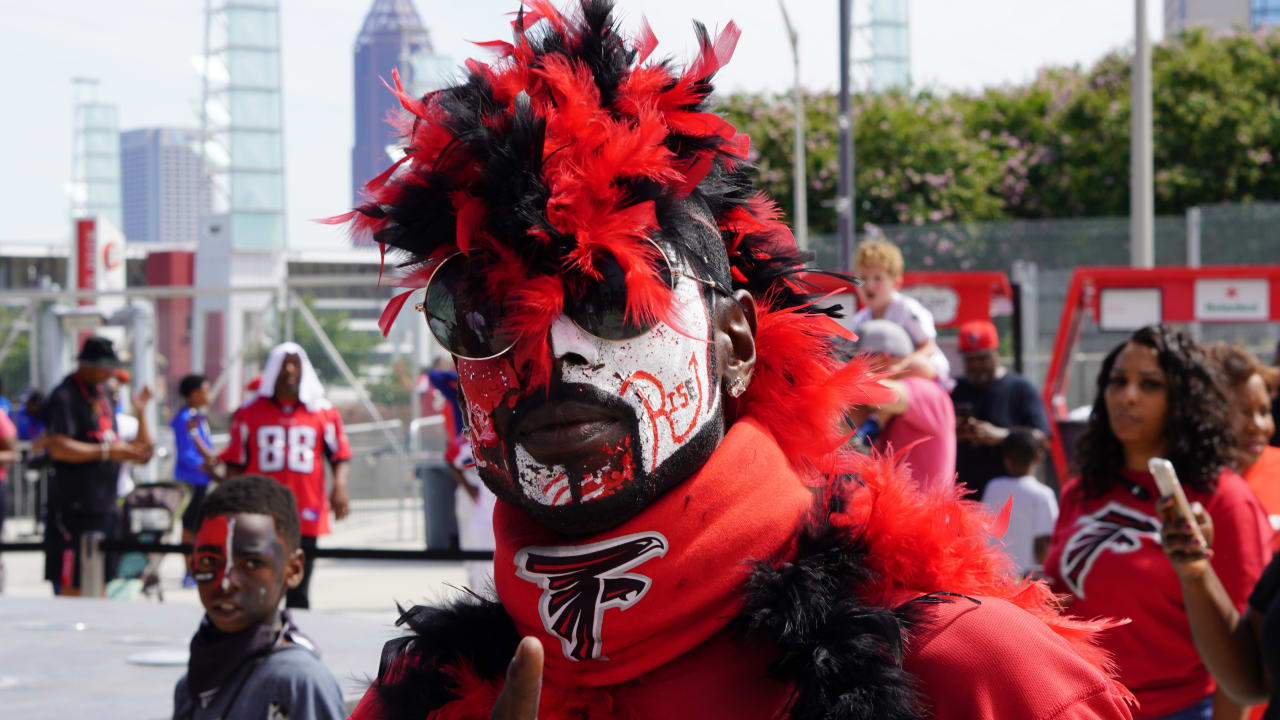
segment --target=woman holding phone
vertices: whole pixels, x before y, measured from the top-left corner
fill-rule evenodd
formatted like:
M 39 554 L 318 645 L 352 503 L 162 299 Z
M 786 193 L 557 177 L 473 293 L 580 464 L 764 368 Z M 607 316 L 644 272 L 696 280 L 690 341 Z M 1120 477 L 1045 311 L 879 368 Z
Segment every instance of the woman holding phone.
M 1071 595 L 1071 612 L 1077 616 L 1127 619 L 1131 622 L 1104 633 L 1102 643 L 1118 664 L 1121 680 L 1141 703 L 1133 716 L 1140 720 L 1221 720 L 1244 717 L 1245 711 L 1216 688 L 1195 647 L 1177 575 L 1164 556 L 1160 534 L 1162 522 L 1155 505 L 1161 494 L 1148 469 L 1151 458 L 1163 457 L 1172 461 L 1189 500 L 1203 506 L 1216 523 L 1218 554 L 1211 562 L 1233 607 L 1241 608 L 1267 562 L 1270 530 L 1258 501 L 1239 475 L 1230 469 L 1234 445 L 1226 401 L 1201 350 L 1184 333 L 1161 325 L 1141 328 L 1108 354 L 1099 373 L 1093 411 L 1078 453 L 1079 476 L 1063 484 L 1059 516 L 1043 571 L 1057 591 Z

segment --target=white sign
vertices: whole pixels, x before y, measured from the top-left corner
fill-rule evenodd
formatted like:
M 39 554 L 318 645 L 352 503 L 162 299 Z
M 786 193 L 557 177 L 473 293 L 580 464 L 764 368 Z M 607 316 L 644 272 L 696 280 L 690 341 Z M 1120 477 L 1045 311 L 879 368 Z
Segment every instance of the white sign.
M 1269 282 L 1265 279 L 1202 279 L 1195 282 L 1195 316 L 1196 320 L 1217 321 L 1266 321 L 1269 317 L 1270 306 L 1269 297 Z
M 942 326 L 952 323 L 957 317 L 959 302 L 959 297 L 955 290 L 949 287 L 928 285 L 919 285 L 904 289 L 903 293 L 913 298 L 922 304 L 933 316 L 935 325 Z
M 1100 291 L 1099 314 L 1099 324 L 1102 329 L 1108 331 L 1132 331 L 1148 325 L 1157 324 L 1162 321 L 1162 297 L 1160 288 L 1104 288 Z

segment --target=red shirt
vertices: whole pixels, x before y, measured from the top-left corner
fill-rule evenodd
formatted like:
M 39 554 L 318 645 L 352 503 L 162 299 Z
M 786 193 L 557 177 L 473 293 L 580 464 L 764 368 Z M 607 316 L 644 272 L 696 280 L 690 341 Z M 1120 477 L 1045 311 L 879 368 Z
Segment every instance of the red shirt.
M 0 439 L 17 439 L 17 429 L 8 416 L 3 410 L 0 410 Z M 4 481 L 7 475 L 8 470 L 8 466 L 4 464 L 0 464 L 0 482 Z
M 933 713 L 933 720 L 1115 720 L 1132 718 L 1129 706 L 1117 695 L 1114 683 L 1078 653 L 1050 627 L 1008 601 L 990 597 L 972 598 L 956 597 L 947 602 L 923 606 L 929 615 L 921 630 L 910 639 L 903 667 L 918 679 Z
M 1101 498 L 1085 498 L 1077 479 L 1065 484 L 1060 498 L 1060 513 L 1043 569 L 1056 591 L 1074 595 L 1067 612 L 1080 617 L 1129 618 L 1132 623 L 1101 633 L 1101 643 L 1118 664 L 1121 681 L 1141 703 L 1135 718 L 1157 718 L 1185 709 L 1214 692 L 1215 686 L 1193 644 L 1180 585 L 1172 566 L 1159 545 L 1160 521 L 1153 506 L 1159 494 L 1151 474 L 1124 471 L 1120 480 Z M 1217 491 L 1211 494 L 1187 489 L 1188 501 L 1202 503 L 1212 518 L 1215 530 L 1213 567 L 1238 609 L 1243 609 L 1252 588 L 1269 560 L 1268 542 L 1271 532 L 1261 505 L 1239 475 L 1228 471 L 1219 476 Z
M 935 720 L 1131 720 L 1130 710 L 1109 679 L 1045 624 L 1006 600 L 990 597 L 957 599 L 921 606 L 926 621 L 909 640 L 902 666 L 919 680 L 919 689 Z M 633 718 L 777 718 L 791 690 L 765 676 L 765 665 L 779 654 L 775 647 L 743 639 L 734 631 L 726 629 L 682 656 L 630 682 L 602 689 L 579 689 L 575 694 L 580 701 L 590 701 L 590 693 L 607 693 L 597 704 L 611 703 L 615 716 Z M 383 720 L 391 715 L 374 686 L 366 692 L 350 720 Z
M 1268 514 L 1270 524 L 1273 530 L 1280 531 L 1280 449 L 1273 446 L 1267 446 L 1257 461 L 1243 472 L 1246 483 L 1259 499 L 1264 510 Z M 1273 537 L 1272 546 L 1273 550 L 1280 550 L 1280 532 Z
M 300 404 L 282 408 L 274 399 L 261 397 L 238 409 L 233 416 L 230 428 L 230 445 L 219 455 L 226 464 L 243 466 L 245 474 L 258 474 L 274 478 L 293 490 L 298 504 L 302 536 L 315 537 L 329 533 L 328 508 L 324 467 L 316 451 L 321 450 L 331 463 L 350 460 L 351 452 L 340 416 L 331 405 L 313 413 Z
M 913 376 L 906 376 L 898 380 L 906 389 L 908 395 L 906 411 L 889 419 L 875 443 L 876 449 L 900 451 L 919 441 L 906 455 L 906 461 L 911 467 L 911 476 L 921 489 L 936 487 L 950 488 L 955 484 L 956 464 L 956 422 L 953 403 L 949 394 L 934 380 Z

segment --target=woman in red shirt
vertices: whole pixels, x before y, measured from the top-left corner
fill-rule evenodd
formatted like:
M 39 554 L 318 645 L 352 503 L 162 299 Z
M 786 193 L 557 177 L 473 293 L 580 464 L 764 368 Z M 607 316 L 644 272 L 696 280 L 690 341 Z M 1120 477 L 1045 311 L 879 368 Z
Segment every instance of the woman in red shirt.
M 1220 384 L 1228 398 L 1232 410 L 1233 426 L 1237 441 L 1234 467 L 1240 472 L 1249 487 L 1259 498 L 1273 530 L 1280 530 L 1280 448 L 1268 444 L 1275 431 L 1275 424 L 1271 409 L 1271 397 L 1280 385 L 1280 370 L 1265 365 L 1253 354 L 1239 346 L 1218 342 L 1206 346 L 1206 351 L 1217 368 Z M 1280 535 L 1273 537 L 1272 550 L 1280 550 Z
M 1045 574 L 1057 591 L 1071 594 L 1071 612 L 1077 616 L 1127 618 L 1131 623 L 1104 633 L 1102 643 L 1118 663 L 1120 678 L 1141 703 L 1134 717 L 1140 720 L 1221 720 L 1245 716 L 1225 695 L 1215 695 L 1215 686 L 1193 643 L 1178 578 L 1160 545 L 1161 519 L 1154 506 L 1160 494 L 1147 468 L 1151 457 L 1167 457 L 1174 465 L 1191 501 L 1202 503 L 1217 527 L 1216 554 L 1212 564 L 1233 604 L 1240 609 L 1269 559 L 1267 547 L 1270 531 L 1260 504 L 1239 475 L 1229 469 L 1235 444 L 1226 398 L 1219 389 L 1204 353 L 1182 332 L 1161 325 L 1142 328 L 1106 356 L 1099 376 L 1093 411 L 1078 452 L 1079 476 L 1063 485 L 1060 513 L 1045 564 Z

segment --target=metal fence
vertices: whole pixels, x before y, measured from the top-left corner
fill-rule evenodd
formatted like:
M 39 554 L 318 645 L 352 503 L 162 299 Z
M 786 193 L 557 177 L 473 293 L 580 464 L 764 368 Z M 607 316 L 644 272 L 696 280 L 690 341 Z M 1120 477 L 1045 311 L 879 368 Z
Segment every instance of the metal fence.
M 200 367 L 189 339 L 166 343 L 163 335 L 173 327 L 192 329 L 193 302 L 185 303 L 188 316 L 167 324 L 160 310 L 200 295 L 248 293 L 267 298 L 260 311 L 245 319 L 245 336 L 234 340 L 213 363 L 208 374 L 219 396 L 209 414 L 216 451 L 225 446 L 229 417 L 246 392 L 228 380 L 234 375 L 246 380 L 255 376 L 270 348 L 284 339 L 294 340 L 307 349 L 330 399 L 342 414 L 352 449 L 350 492 L 353 504 L 353 521 L 362 508 L 378 507 L 379 523 L 391 518 L 389 502 L 396 508 L 395 535 L 381 534 L 399 546 L 402 541 L 425 542 L 427 536 L 451 538 L 452 501 L 436 488 L 434 507 L 423 508 L 425 467 L 442 463 L 445 438 L 440 418 L 415 422 L 422 410 L 416 388 L 419 371 L 434 359 L 421 320 L 409 311 L 385 339 L 377 326 L 378 315 L 395 288 L 378 287 L 375 274 L 292 278 L 281 288 L 204 289 L 147 287 L 100 295 L 60 292 L 53 288 L 0 291 L 0 382 L 16 405 L 29 387 L 48 392 L 71 367 L 74 341 L 81 332 L 112 332 L 127 364 L 135 368 L 146 360 L 137 353 L 139 333 L 154 335 L 141 341 L 153 356 L 150 371 L 135 372 L 136 385 L 146 381 L 157 392 L 148 418 L 158 451 L 153 461 L 133 474 L 139 482 L 172 478 L 173 432 L 167 423 L 183 403 L 177 392 L 178 380 L 194 366 Z M 6 488 L 10 516 L 31 518 L 39 526 L 43 473 L 18 466 Z M 109 297 L 129 308 L 147 308 L 154 322 L 140 328 L 120 325 L 118 311 L 96 313 L 77 304 L 81 298 L 93 303 Z M 63 344 L 56 362 L 50 363 L 43 355 L 53 337 Z M 242 372 L 228 372 L 237 364 Z

